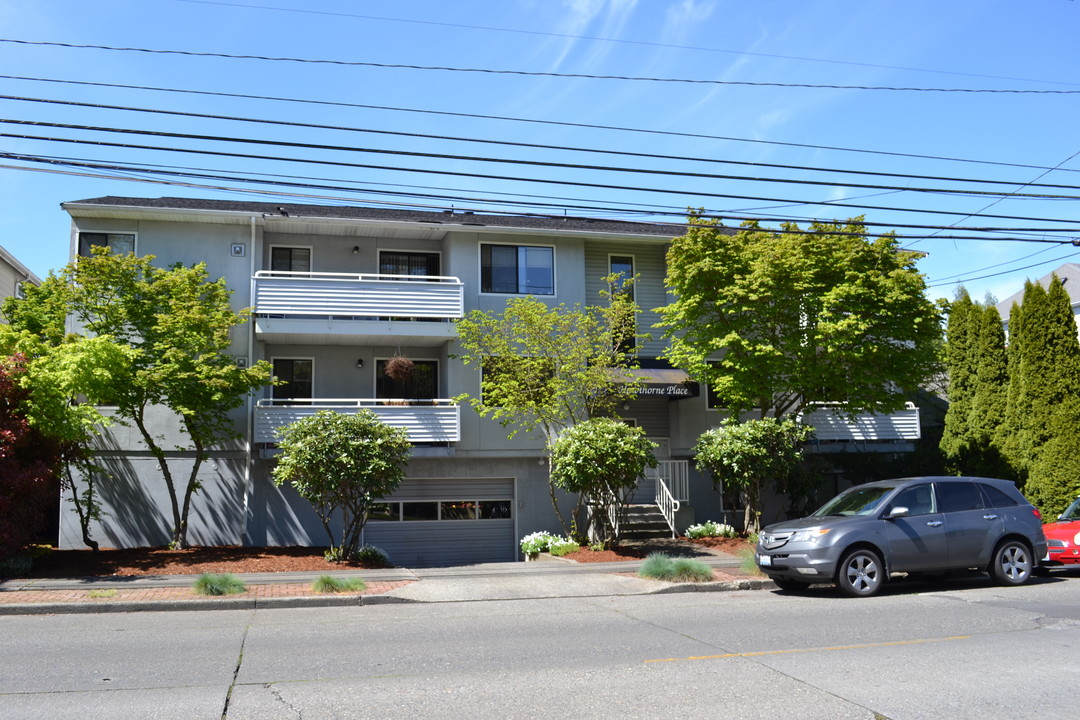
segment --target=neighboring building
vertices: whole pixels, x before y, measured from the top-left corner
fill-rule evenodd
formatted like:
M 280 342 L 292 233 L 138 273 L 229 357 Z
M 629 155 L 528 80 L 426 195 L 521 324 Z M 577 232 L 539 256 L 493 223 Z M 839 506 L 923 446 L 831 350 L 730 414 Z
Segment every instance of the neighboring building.
M 105 197 L 62 204 L 72 219 L 71 255 L 100 244 L 155 257 L 160 265 L 206 261 L 211 277 L 224 277 L 232 291 L 234 308 L 254 307 L 254 318 L 234 339 L 232 353 L 240 364 L 268 360 L 284 384 L 268 388 L 234 416 L 244 441 L 217 453 L 202 472 L 203 489 L 194 500 L 188 537 L 195 544 L 326 545 L 325 533 L 309 506 L 288 488 L 277 488 L 269 478 L 275 455 L 275 428 L 318 409 L 370 408 L 386 422 L 407 428 L 415 447 L 405 481 L 366 525 L 364 541 L 385 548 L 395 563 L 412 566 L 516 560 L 520 536 L 536 530 L 560 531 L 550 501 L 543 439 L 522 434 L 509 441 L 506 429 L 449 400 L 457 394 L 479 394 L 479 370 L 455 360 L 455 320 L 472 309 L 500 311 L 508 299 L 525 294 L 565 305 L 602 303 L 603 277 L 614 270 L 641 274 L 635 290 L 643 327 L 659 320 L 653 309 L 668 302 L 664 284 L 666 249 L 682 226 L 571 218 L 479 215 L 457 211 L 433 212 L 228 201 Z M 721 417 L 685 374 L 656 359 L 663 349 L 660 333 L 638 348 L 647 392 L 622 407 L 622 416 L 642 427 L 657 444 L 661 468 L 639 488 L 637 500 L 655 502 L 657 475 L 682 505 L 678 531 L 690 523 L 725 517 L 721 497 L 689 461 L 694 440 Z M 117 427 L 98 456 L 116 479 L 100 486 L 108 517 L 92 531 L 105 546 L 157 545 L 168 541 L 166 502 L 157 466 L 130 428 Z M 906 425 L 881 418 L 862 426 L 833 427 L 831 442 L 907 443 L 912 437 Z M 415 374 L 408 383 L 391 381 L 382 371 L 386 361 L 399 353 L 415 361 Z M 61 545 L 76 548 L 81 542 L 74 515 L 64 514 Z M 170 416 L 157 417 L 158 432 L 170 433 Z
M 1065 263 L 1052 272 L 1040 278 L 1037 282 L 1045 288 L 1048 288 L 1055 274 L 1064 283 L 1064 287 L 1070 298 L 1070 305 L 1080 333 L 1080 264 L 1074 263 Z M 1008 330 L 1009 316 L 1013 305 L 1022 304 L 1024 292 L 1023 287 L 1015 293 L 996 305 L 1006 330 Z
M 4 248 L 0 245 L 0 301 L 10 296 L 21 297 L 23 285 L 27 283 L 39 285 L 41 280 L 20 262 Z M 4 321 L 0 317 L 0 322 Z

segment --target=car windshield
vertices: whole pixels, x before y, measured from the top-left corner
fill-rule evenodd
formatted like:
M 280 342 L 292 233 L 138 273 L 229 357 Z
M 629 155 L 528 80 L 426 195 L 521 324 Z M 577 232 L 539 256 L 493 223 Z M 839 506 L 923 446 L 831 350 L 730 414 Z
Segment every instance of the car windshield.
M 813 517 L 836 516 L 867 515 L 875 512 L 884 497 L 894 490 L 895 486 L 874 485 L 874 486 L 853 488 L 835 497 L 812 514 Z
M 1066 520 L 1080 520 L 1080 498 L 1077 498 L 1062 514 L 1059 519 Z

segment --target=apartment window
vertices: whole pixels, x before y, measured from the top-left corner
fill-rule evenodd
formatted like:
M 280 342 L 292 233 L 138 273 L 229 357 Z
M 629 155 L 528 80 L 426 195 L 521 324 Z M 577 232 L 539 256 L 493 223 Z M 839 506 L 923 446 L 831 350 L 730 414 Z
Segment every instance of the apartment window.
M 386 360 L 376 360 L 376 398 L 383 399 L 404 399 L 429 400 L 438 398 L 438 362 L 433 360 L 414 360 L 413 372 L 410 378 L 402 380 L 390 378 L 385 374 Z
M 270 251 L 271 271 L 311 272 L 311 248 L 303 247 L 295 247 L 273 246 Z
M 385 522 L 436 521 L 448 522 L 468 520 L 512 519 L 512 501 L 504 500 L 453 499 L 453 500 L 387 502 L 374 503 L 369 509 L 368 521 Z
M 630 299 L 634 300 L 634 291 L 632 281 L 634 274 L 634 258 L 631 256 L 621 256 L 613 255 L 609 257 L 609 273 L 615 277 L 611 287 L 611 293 L 614 295 L 618 293 L 624 293 L 628 294 Z
M 481 244 L 481 291 L 487 293 L 554 295 L 554 249 L 550 247 Z
M 406 252 L 400 251 L 382 251 L 379 257 L 379 274 L 417 276 L 440 276 L 440 256 L 436 253 Z
M 300 398 L 313 398 L 313 360 L 309 358 L 302 359 L 290 358 L 275 358 L 272 362 L 274 376 L 282 383 L 272 387 L 273 398 L 277 399 Z
M 79 232 L 78 255 L 85 257 L 92 256 L 92 247 L 109 247 L 115 255 L 126 255 L 134 252 L 135 238 L 134 233 L 111 233 Z

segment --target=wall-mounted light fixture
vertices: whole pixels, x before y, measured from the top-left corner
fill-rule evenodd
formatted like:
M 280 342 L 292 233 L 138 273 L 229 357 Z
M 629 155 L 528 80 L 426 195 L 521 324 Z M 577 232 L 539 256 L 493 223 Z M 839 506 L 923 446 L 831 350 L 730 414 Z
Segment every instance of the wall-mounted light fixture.
M 360 253 L 360 248 L 357 244 L 357 246 L 354 246 L 352 250 L 352 254 L 356 255 Z
M 359 368 L 363 368 L 364 366 L 364 359 L 362 358 L 358 358 L 356 363 L 356 367 Z

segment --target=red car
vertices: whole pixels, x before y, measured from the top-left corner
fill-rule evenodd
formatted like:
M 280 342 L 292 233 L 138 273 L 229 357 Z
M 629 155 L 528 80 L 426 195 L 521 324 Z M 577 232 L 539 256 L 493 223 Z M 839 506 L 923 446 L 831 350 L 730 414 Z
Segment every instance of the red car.
M 1077 498 L 1055 522 L 1046 524 L 1043 528 L 1048 546 L 1048 553 L 1043 565 L 1080 567 L 1080 498 Z

